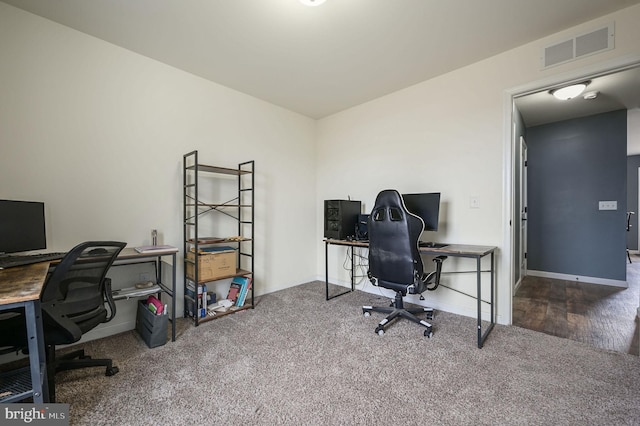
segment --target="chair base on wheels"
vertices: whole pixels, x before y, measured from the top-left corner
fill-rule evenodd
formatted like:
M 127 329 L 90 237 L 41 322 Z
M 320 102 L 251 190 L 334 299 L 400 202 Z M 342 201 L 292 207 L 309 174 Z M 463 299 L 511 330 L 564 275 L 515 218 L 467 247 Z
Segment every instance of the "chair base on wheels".
M 409 320 L 425 327 L 424 336 L 430 338 L 433 334 L 433 326 L 428 322 L 417 317 L 416 314 L 426 313 L 427 320 L 433 319 L 433 308 L 404 308 L 402 292 L 396 292 L 395 301 L 388 307 L 383 307 L 363 306 L 362 308 L 364 316 L 369 316 L 371 312 L 378 312 L 390 314 L 386 318 L 381 321 L 375 329 L 375 333 L 381 336 L 384 335 L 385 329 L 394 319 L 403 318 Z
M 48 367 L 48 380 L 50 401 L 55 403 L 55 374 L 59 372 L 83 368 L 96 367 L 105 367 L 105 376 L 113 376 L 119 372 L 118 367 L 114 366 L 112 359 L 92 359 L 90 355 L 85 354 L 84 349 L 77 350 L 59 357 L 55 356 L 55 349 L 52 345 L 48 347 Z

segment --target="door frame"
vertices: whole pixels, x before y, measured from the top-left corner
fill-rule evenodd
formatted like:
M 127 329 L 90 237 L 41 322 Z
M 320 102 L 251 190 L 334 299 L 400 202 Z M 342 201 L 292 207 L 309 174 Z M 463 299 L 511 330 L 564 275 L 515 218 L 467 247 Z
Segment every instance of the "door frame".
M 512 324 L 513 310 L 513 297 L 515 293 L 515 270 L 520 266 L 514 264 L 516 245 L 516 233 L 513 226 L 516 222 L 516 215 L 520 213 L 514 210 L 514 197 L 519 196 L 515 183 L 516 157 L 516 149 L 517 139 L 514 133 L 512 124 L 517 111 L 514 98 L 547 90 L 562 84 L 568 84 L 640 66 L 640 55 L 634 54 L 579 68 L 574 70 L 527 83 L 523 85 L 506 89 L 503 93 L 503 109 L 504 113 L 503 130 L 503 215 L 503 253 L 506 260 L 502 262 L 501 273 L 503 277 L 508 277 L 510 283 L 499 287 L 507 291 L 497 293 L 497 303 L 506 307 L 503 311 L 505 315 L 504 320 L 506 324 Z
M 520 188 L 519 192 L 520 222 L 520 226 L 519 230 L 520 234 L 520 245 L 519 250 L 520 272 L 518 286 L 527 274 L 527 228 L 528 201 L 527 192 L 527 145 L 524 137 L 522 135 L 519 137 L 520 143 Z

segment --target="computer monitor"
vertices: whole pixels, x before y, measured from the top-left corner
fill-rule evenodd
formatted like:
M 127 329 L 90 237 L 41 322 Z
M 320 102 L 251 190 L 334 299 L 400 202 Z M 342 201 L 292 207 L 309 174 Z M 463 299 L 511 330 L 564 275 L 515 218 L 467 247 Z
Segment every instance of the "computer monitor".
M 0 200 L 0 254 L 12 253 L 43 249 L 46 249 L 46 237 L 45 222 L 44 203 L 40 202 L 17 201 L 7 200 Z
M 424 231 L 437 231 L 438 229 L 440 198 L 440 193 L 415 193 L 413 194 L 402 194 L 405 205 L 408 211 L 422 218 L 425 226 Z

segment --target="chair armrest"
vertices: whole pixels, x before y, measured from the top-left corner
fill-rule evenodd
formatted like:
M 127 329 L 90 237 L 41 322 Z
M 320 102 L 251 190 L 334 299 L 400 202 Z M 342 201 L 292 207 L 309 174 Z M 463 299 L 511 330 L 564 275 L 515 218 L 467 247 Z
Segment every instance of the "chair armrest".
M 104 322 L 109 322 L 115 317 L 116 313 L 116 307 L 115 302 L 113 298 L 111 284 L 111 278 L 104 278 L 104 298 L 109 308 L 109 314 Z
M 447 256 L 441 256 L 434 257 L 433 261 L 436 265 L 436 269 L 423 278 L 423 282 L 426 286 L 426 290 L 433 291 L 437 289 L 440 283 L 440 280 L 443 262 L 447 259 Z M 434 285 L 431 287 L 427 286 L 433 282 Z

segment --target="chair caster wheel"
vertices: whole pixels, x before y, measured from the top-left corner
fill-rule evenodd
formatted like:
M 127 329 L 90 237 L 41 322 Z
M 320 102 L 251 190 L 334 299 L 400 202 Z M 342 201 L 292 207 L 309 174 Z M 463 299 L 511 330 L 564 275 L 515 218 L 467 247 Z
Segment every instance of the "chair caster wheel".
M 424 330 L 424 336 L 428 338 L 431 338 L 433 335 L 433 333 L 431 328 Z
M 375 334 L 376 332 L 379 336 L 383 336 L 384 334 L 384 328 L 380 327 L 377 327 L 375 330 Z
M 108 368 L 107 367 L 105 376 L 112 376 L 118 373 L 119 372 L 119 368 L 115 366 L 112 367 Z
M 367 311 L 363 313 L 364 317 L 370 317 L 371 315 L 371 313 Z

